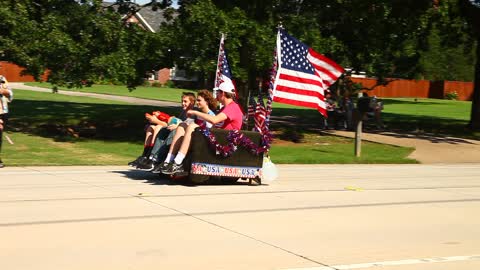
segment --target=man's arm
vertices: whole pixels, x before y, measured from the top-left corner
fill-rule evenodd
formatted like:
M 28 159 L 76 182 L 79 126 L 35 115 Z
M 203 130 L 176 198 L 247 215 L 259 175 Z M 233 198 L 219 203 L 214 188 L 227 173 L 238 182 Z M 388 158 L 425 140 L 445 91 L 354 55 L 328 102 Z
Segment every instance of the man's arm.
M 201 118 L 208 122 L 209 122 L 215 125 L 216 124 L 226 120 L 227 119 L 227 115 L 224 113 L 223 112 L 216 115 L 209 115 L 209 114 L 193 110 L 189 110 L 187 113 L 187 115 L 191 116 L 193 115 Z
M 8 88 L 6 88 L 0 87 L 0 94 L 6 97 L 10 100 L 11 100 L 13 95 L 12 91 Z

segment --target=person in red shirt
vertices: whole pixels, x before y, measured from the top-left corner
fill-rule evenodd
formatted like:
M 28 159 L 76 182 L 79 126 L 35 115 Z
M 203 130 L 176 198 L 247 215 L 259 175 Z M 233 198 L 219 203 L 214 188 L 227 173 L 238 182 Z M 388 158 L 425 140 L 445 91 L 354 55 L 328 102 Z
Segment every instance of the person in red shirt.
M 217 114 L 213 116 L 202 112 L 191 110 L 187 111 L 187 115 L 191 116 L 195 116 L 203 119 L 213 124 L 217 127 L 222 129 L 233 130 L 240 130 L 242 126 L 242 122 L 243 114 L 241 109 L 239 105 L 233 100 L 235 93 L 232 85 L 228 85 L 227 83 L 221 83 L 217 91 L 217 99 L 223 106 L 221 110 Z

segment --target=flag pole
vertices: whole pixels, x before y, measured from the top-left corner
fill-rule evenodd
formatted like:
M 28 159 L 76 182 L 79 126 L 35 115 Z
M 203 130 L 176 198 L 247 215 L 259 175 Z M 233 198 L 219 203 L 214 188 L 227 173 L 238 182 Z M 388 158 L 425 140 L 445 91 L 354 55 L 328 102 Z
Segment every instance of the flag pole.
M 247 105 L 248 103 L 247 108 L 247 112 L 246 116 L 247 114 L 246 121 L 246 130 L 249 130 L 249 126 L 250 118 L 249 111 L 250 103 L 249 105 L 250 101 L 251 91 L 249 88 L 248 92 Z
M 270 77 L 267 96 L 266 115 L 265 124 L 268 129 L 269 127 L 270 121 L 270 117 L 272 110 L 272 105 L 274 94 L 275 83 L 277 75 L 278 65 L 279 65 L 278 60 L 279 36 L 279 32 L 282 27 L 281 22 L 277 28 L 277 37 L 276 46 L 274 52 L 273 62 L 272 67 L 270 73 Z
M 222 45 L 224 42 L 224 33 L 221 33 L 221 38 L 220 40 L 218 53 L 217 60 L 216 70 L 215 74 L 214 89 L 218 87 L 219 86 L 220 74 L 220 69 L 219 65 L 221 64 L 221 57 Z M 213 93 L 213 97 L 216 98 L 216 90 L 214 90 Z

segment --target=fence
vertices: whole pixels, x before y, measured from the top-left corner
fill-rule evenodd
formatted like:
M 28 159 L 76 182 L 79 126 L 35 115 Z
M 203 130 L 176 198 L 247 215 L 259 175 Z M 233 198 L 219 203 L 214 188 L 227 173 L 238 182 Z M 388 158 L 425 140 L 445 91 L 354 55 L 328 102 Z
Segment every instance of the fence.
M 443 99 L 447 93 L 456 91 L 458 95 L 458 100 L 472 100 L 473 92 L 473 82 L 443 81 L 413 80 L 397 79 L 390 79 L 391 81 L 385 86 L 377 86 L 368 92 L 370 96 L 375 95 L 379 97 L 406 97 L 429 98 Z M 376 79 L 366 78 L 351 78 L 356 83 L 361 83 L 366 88 L 371 88 L 375 86 L 377 82 Z
M 9 82 L 34 82 L 35 80 L 33 76 L 29 75 L 21 75 L 21 72 L 25 69 L 15 64 L 3 61 L 0 61 L 0 74 L 5 76 Z M 46 73 L 42 77 L 42 81 L 46 81 L 47 77 Z
M 473 94 L 473 82 L 443 81 L 414 80 L 396 79 L 392 79 L 386 86 L 377 86 L 368 92 L 370 96 L 375 95 L 379 97 L 405 97 L 432 98 L 443 99 L 447 93 L 456 91 L 458 95 L 458 100 L 472 100 Z M 31 82 L 35 81 L 33 77 L 29 75 L 20 75 L 23 68 L 17 65 L 8 62 L 0 61 L 0 74 L 5 76 L 9 82 Z M 362 84 L 365 88 L 371 88 L 375 86 L 377 82 L 376 79 L 366 78 L 352 78 L 352 81 Z M 46 81 L 48 75 L 44 74 L 42 80 Z

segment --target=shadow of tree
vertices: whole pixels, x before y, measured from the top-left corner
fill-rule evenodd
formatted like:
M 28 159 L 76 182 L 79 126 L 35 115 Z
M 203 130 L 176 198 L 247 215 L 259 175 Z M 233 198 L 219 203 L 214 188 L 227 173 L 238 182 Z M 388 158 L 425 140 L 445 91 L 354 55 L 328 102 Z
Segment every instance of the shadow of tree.
M 145 183 L 153 185 L 179 185 L 189 187 L 193 187 L 198 186 L 197 184 L 190 182 L 187 178 L 173 179 L 166 175 L 160 174 L 154 174 L 150 172 L 131 169 L 133 170 L 125 170 L 113 171 L 116 173 L 124 175 L 128 179 L 136 181 L 145 181 Z M 209 181 L 208 183 L 200 184 L 202 186 L 220 186 L 224 185 L 235 186 L 247 186 L 250 184 L 246 181 L 242 181 L 234 182 L 223 181 L 219 178 L 215 181 Z
M 380 132 L 380 134 L 390 136 L 397 138 L 412 138 L 429 141 L 433 143 L 438 143 L 459 144 L 470 144 L 472 145 L 475 144 L 467 140 L 460 138 L 453 138 L 448 136 L 444 136 L 431 134 L 422 134 L 402 133 L 384 132 Z
M 64 101 L 54 101 L 17 99 L 12 105 L 9 127 L 16 131 L 44 137 L 53 138 L 58 141 L 74 141 L 89 138 L 113 141 L 132 142 L 143 141 L 145 124 L 144 113 L 159 110 L 172 115 L 178 115 L 180 107 L 160 107 L 140 105 L 122 104 L 80 103 Z M 480 139 L 479 135 L 473 133 L 466 128 L 468 121 L 438 117 L 415 115 L 406 115 L 391 113 L 384 113 L 383 118 L 388 127 L 388 131 L 396 132 L 400 134 L 408 133 L 423 134 L 434 134 L 429 137 L 433 140 L 441 141 L 443 136 L 451 136 L 476 139 Z M 312 109 L 294 108 L 274 108 L 271 118 L 270 127 L 279 138 L 296 142 L 301 142 L 305 133 L 317 133 L 324 128 L 325 118 L 317 111 Z M 382 132 L 386 130 L 376 130 L 372 123 L 365 122 L 364 130 L 368 132 Z M 389 100 L 389 102 L 404 103 L 415 102 L 402 100 Z
M 78 137 L 85 137 L 117 141 L 135 141 L 142 140 L 144 135 L 144 128 L 146 121 L 144 118 L 144 113 L 156 110 L 160 110 L 172 115 L 176 115 L 179 111 L 178 107 L 159 107 L 140 105 L 81 103 L 64 102 L 56 101 L 27 100 L 17 99 L 12 105 L 12 110 L 9 125 L 13 130 L 44 137 L 54 138 L 59 141 L 74 140 Z

